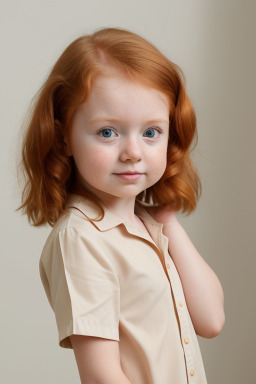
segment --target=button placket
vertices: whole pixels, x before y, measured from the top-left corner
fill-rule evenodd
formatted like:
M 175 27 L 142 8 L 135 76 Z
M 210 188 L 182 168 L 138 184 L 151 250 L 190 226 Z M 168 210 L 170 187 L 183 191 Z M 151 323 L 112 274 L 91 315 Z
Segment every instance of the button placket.
M 186 361 L 186 367 L 188 375 L 188 381 L 192 383 L 196 379 L 195 375 L 194 366 L 195 366 L 193 358 L 191 351 L 190 342 L 190 338 L 189 329 L 184 310 L 186 309 L 183 303 L 183 296 L 180 291 L 182 288 L 182 284 L 176 284 L 176 280 L 179 276 L 173 261 L 170 256 L 168 251 L 168 240 L 164 241 L 163 237 L 159 236 L 159 244 L 161 244 L 161 250 L 163 251 L 163 255 L 168 275 L 170 279 L 176 306 L 178 315 L 180 321 L 181 335 L 183 341 L 183 345 L 184 353 Z M 170 259 L 171 260 L 167 259 L 166 254 L 169 254 Z M 171 264 L 174 268 L 172 270 Z
M 171 262 L 166 260 L 166 264 L 168 273 L 172 282 L 173 290 L 176 306 L 178 309 L 178 313 L 180 321 L 181 329 L 181 336 L 183 341 L 183 345 L 186 362 L 186 366 L 189 380 L 189 382 L 194 382 L 195 378 L 194 364 L 193 357 L 191 353 L 189 330 L 188 324 L 184 312 L 185 308 L 182 300 L 183 296 L 179 292 L 178 286 L 176 284 L 176 273 L 171 273 L 174 272 L 171 268 Z M 179 301 L 178 299 L 177 295 L 179 297 Z
M 166 264 L 168 272 L 169 275 L 171 280 L 173 281 L 174 279 L 173 275 L 171 273 L 171 267 L 170 262 L 167 262 L 166 260 Z M 177 303 L 178 302 L 180 308 L 184 307 L 183 306 L 183 303 L 181 298 L 180 298 L 179 303 L 177 299 Z M 176 294 L 175 296 L 175 301 L 176 299 Z M 174 289 L 177 290 L 177 288 Z M 180 297 L 182 296 L 180 294 Z
M 188 324 L 183 312 L 181 316 L 182 320 L 183 330 L 182 328 L 183 334 L 183 339 L 184 351 L 186 358 L 187 366 L 187 370 L 189 377 L 189 382 L 194 382 L 195 378 L 195 373 L 194 369 L 195 365 L 191 350 L 191 340 L 189 336 L 188 338 L 189 333 L 189 329 Z M 185 338 L 184 336 L 185 334 Z

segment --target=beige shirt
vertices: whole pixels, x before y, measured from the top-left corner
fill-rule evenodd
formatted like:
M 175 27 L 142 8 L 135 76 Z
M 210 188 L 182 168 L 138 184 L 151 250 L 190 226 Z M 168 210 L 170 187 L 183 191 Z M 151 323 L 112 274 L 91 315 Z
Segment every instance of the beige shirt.
M 72 193 L 67 205 L 79 208 L 70 208 L 66 214 L 60 217 L 50 233 L 43 249 L 39 264 L 41 279 L 49 302 L 55 314 L 59 338 L 59 347 L 72 348 L 69 337 L 73 334 L 94 336 L 119 341 L 119 345 L 122 370 L 132 384 L 207 384 L 206 376 L 197 337 L 188 310 L 179 274 L 168 252 L 168 238 L 162 234 L 163 224 L 156 222 L 146 210 L 147 204 L 136 202 L 135 213 L 143 222 L 147 230 L 138 229 L 114 215 L 103 206 L 105 215 L 102 221 L 89 222 L 82 212 L 91 218 L 96 218 L 100 212 L 96 205 L 85 198 Z

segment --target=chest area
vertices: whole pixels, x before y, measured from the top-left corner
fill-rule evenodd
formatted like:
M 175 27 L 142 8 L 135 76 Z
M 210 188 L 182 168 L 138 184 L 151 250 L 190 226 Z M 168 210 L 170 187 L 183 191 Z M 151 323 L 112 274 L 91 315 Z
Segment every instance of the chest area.
M 121 293 L 130 292 L 134 292 L 135 296 L 139 292 L 142 294 L 158 294 L 166 289 L 170 290 L 170 283 L 165 264 L 165 256 L 163 252 L 153 240 L 150 241 L 142 237 L 129 234 L 124 229 L 123 233 L 119 233 L 112 237 L 112 241 L 107 241 L 107 256 L 111 261 L 117 273 Z

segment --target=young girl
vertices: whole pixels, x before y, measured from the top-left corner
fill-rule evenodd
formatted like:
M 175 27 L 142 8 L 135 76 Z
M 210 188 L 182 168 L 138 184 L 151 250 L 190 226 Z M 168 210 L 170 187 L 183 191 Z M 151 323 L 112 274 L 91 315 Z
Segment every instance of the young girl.
M 201 182 L 190 158 L 190 146 L 197 132 L 195 113 L 185 90 L 182 71 L 155 47 L 137 34 L 119 28 L 104 28 L 90 35 L 82 36 L 69 45 L 57 61 L 39 93 L 23 143 L 21 164 L 28 178 L 22 195 L 21 207 L 35 227 L 47 223 L 53 228 L 44 246 L 40 260 L 40 276 L 49 302 L 55 314 L 60 347 L 73 349 L 82 383 L 183 384 L 187 383 L 206 384 L 206 378 L 197 335 L 208 338 L 218 335 L 224 324 L 224 301 L 222 287 L 216 275 L 197 252 L 175 215 L 179 211 L 191 213 L 201 192 Z

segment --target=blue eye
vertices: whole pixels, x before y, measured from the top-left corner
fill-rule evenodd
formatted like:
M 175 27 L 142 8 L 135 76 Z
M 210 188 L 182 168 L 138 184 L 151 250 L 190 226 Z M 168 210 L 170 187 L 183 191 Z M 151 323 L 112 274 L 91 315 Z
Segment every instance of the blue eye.
M 109 138 L 113 136 L 110 136 L 111 131 L 114 132 L 112 129 L 107 128 L 103 129 L 98 133 L 107 132 L 107 136 L 104 136 L 102 137 Z
M 156 138 L 163 133 L 163 130 L 160 128 L 150 128 L 146 130 L 145 133 L 149 132 L 150 133 L 145 135 L 147 136 L 145 137 L 154 139 Z M 99 132 L 100 137 L 105 138 L 111 138 L 114 136 L 110 134 L 112 132 L 116 133 L 115 132 L 113 129 L 109 128 L 105 128 L 100 131 Z M 155 136 L 155 132 L 158 132 L 159 135 L 157 136 Z
M 145 131 L 148 132 L 150 131 L 153 132 L 154 130 L 154 132 L 158 131 L 156 132 L 161 133 L 163 132 L 159 129 L 154 128 L 150 128 Z M 152 134 L 148 135 L 147 136 L 147 137 L 152 138 L 156 137 L 154 136 L 156 135 L 152 136 Z

